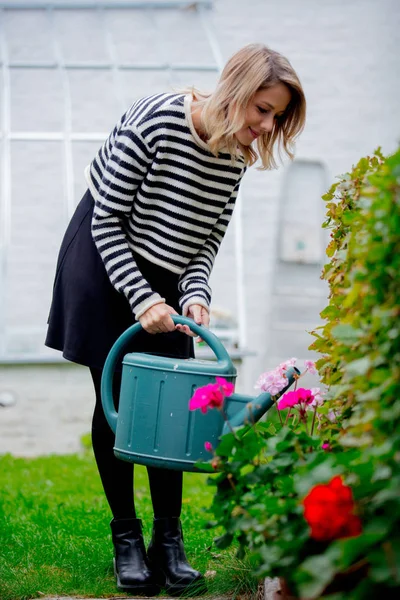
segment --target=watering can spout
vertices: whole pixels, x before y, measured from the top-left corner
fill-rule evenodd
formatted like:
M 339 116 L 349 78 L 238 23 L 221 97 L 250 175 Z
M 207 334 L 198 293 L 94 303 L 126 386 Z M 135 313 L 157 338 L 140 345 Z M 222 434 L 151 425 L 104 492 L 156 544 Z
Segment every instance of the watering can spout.
M 229 399 L 239 401 L 243 404 L 245 404 L 244 408 L 231 417 L 228 414 L 229 423 L 232 428 L 241 426 L 247 424 L 253 424 L 261 419 L 261 418 L 273 405 L 279 397 L 281 397 L 294 382 L 296 378 L 300 375 L 300 371 L 295 366 L 287 370 L 286 374 L 288 381 L 287 385 L 277 394 L 273 397 L 265 391 L 255 398 L 250 396 L 246 396 L 241 394 L 233 394 Z M 225 424 L 222 434 L 227 434 L 230 430 L 229 425 Z

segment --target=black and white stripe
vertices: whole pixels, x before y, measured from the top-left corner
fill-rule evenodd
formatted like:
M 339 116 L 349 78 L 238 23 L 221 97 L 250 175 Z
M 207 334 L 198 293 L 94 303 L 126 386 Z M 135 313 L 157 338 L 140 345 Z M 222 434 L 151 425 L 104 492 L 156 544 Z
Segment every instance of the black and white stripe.
M 243 159 L 233 161 L 229 154 L 221 153 L 216 158 L 197 134 L 192 123 L 189 98 L 181 94 L 161 94 L 140 99 L 125 113 L 85 172 L 89 187 L 95 200 L 92 228 L 92 235 L 112 283 L 117 290 L 125 294 L 137 318 L 153 305 L 164 300 L 151 288 L 138 269 L 132 251 L 158 265 L 180 275 L 181 306 L 185 315 L 191 303 L 208 307 L 212 298 L 208 281 L 218 250 L 232 215 L 241 179 L 245 170 Z

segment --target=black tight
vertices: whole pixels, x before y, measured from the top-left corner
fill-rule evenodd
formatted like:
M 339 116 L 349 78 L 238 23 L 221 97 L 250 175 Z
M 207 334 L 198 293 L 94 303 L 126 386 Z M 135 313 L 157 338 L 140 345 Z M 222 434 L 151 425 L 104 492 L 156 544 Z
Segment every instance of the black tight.
M 133 484 L 133 464 L 116 458 L 113 451 L 115 437 L 105 418 L 101 402 L 100 389 L 102 370 L 90 368 L 96 394 L 96 403 L 93 416 L 92 427 L 92 443 L 95 457 L 105 494 L 114 518 L 136 517 Z M 147 467 L 153 508 L 155 517 L 180 517 L 182 501 L 182 472 L 152 467 Z M 114 397 L 118 403 L 121 380 L 121 373 L 114 373 Z

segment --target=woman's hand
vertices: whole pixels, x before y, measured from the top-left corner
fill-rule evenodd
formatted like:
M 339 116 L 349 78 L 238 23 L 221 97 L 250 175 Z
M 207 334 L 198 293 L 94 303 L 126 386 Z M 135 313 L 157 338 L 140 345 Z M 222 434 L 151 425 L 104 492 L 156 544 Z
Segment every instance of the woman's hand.
M 138 318 L 139 321 L 145 331 L 151 334 L 154 334 L 166 332 L 170 332 L 175 330 L 175 325 L 170 315 L 173 314 L 177 315 L 178 313 L 170 306 L 164 303 L 160 303 L 152 306 Z
M 198 325 L 203 325 L 208 328 L 210 320 L 209 311 L 201 305 L 193 304 L 188 308 L 188 312 L 187 316 L 195 321 Z M 198 334 L 193 333 L 187 325 L 176 324 L 175 329 L 192 337 L 196 337 Z M 202 341 L 199 336 L 196 340 L 198 342 Z

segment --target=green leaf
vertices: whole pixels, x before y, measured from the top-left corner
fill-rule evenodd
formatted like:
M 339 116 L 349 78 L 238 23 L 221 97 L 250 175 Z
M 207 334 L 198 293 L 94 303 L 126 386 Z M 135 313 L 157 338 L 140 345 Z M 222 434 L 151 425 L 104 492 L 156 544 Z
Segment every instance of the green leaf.
M 317 598 L 328 584 L 332 581 L 337 569 L 337 562 L 340 552 L 338 548 L 331 546 L 324 554 L 311 556 L 300 565 L 299 572 L 303 576 L 303 580 L 298 585 L 301 597 L 308 598 Z
M 237 445 L 235 455 L 234 453 L 235 461 L 250 461 L 259 453 L 261 448 L 264 446 L 264 442 L 262 438 L 256 433 L 254 429 L 251 429 L 243 438 L 243 445 Z
M 345 212 L 343 215 L 342 220 L 344 224 L 348 226 L 352 224 L 357 218 L 358 217 L 357 213 L 353 212 Z
M 369 370 L 373 364 L 371 359 L 369 356 L 365 356 L 365 357 L 349 362 L 346 367 L 347 372 L 351 375 L 365 375 Z
M 392 474 L 392 470 L 389 465 L 377 465 L 377 467 L 374 472 L 374 474 L 372 479 L 373 483 L 375 481 L 387 480 L 391 478 Z
M 362 335 L 362 331 L 355 329 L 349 324 L 340 324 L 332 328 L 332 334 L 334 338 L 340 341 L 345 342 L 354 342 L 358 340 Z
M 221 440 L 218 445 L 216 449 L 216 455 L 223 457 L 227 457 L 231 455 L 234 446 L 236 442 L 235 437 L 232 433 L 227 433 L 221 437 Z
M 349 538 L 342 540 L 340 540 L 335 543 L 338 547 L 340 551 L 340 567 L 344 570 L 351 566 L 360 556 L 365 555 L 366 552 L 380 540 L 380 535 L 362 534 L 361 535 L 353 538 Z
M 328 305 L 320 314 L 320 315 L 323 319 L 327 319 L 334 320 L 339 317 L 340 313 L 340 311 L 338 307 L 332 305 Z
M 387 559 L 383 548 L 379 548 L 369 554 L 370 568 L 369 572 L 372 580 L 380 583 L 387 582 L 389 585 L 393 578 L 394 573 L 393 568 L 396 565 L 391 565 Z
M 214 473 L 215 471 L 209 462 L 199 461 L 197 461 L 194 466 L 195 466 L 196 469 L 202 472 L 210 473 Z

